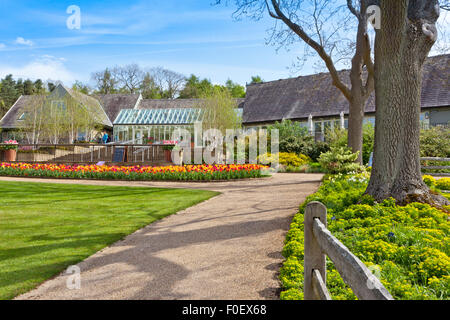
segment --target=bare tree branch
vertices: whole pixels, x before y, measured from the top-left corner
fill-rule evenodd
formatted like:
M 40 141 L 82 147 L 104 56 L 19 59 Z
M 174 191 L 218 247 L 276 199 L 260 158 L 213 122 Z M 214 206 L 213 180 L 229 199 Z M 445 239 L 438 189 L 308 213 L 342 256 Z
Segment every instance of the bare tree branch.
M 359 19 L 361 18 L 361 13 L 354 7 L 353 2 L 352 0 L 347 0 L 347 6 L 350 11 L 353 15 Z

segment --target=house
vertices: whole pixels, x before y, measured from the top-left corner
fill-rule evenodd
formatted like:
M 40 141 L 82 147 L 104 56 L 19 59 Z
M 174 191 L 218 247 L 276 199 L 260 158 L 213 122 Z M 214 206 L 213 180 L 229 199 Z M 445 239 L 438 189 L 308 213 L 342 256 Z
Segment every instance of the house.
M 331 76 L 326 72 L 312 75 L 248 85 L 244 104 L 243 119 L 244 127 L 253 128 L 263 127 L 287 119 L 298 122 L 302 126 L 308 127 L 308 118 L 312 116 L 314 125 L 313 126 L 315 133 L 324 133 L 325 128 L 340 125 L 340 113 L 344 114 L 346 128 L 348 123 L 349 104 L 343 95 L 332 83 Z M 442 125 L 450 125 L 450 85 L 449 81 L 450 67 L 450 54 L 428 58 L 424 65 L 423 76 L 421 120 L 423 127 Z M 374 94 L 368 99 L 365 109 L 365 122 L 375 122 L 375 102 Z M 340 71 L 340 77 L 349 84 L 349 70 Z
M 29 95 L 24 95 L 20 97 L 4 116 L 0 121 L 1 135 L 2 140 L 13 139 L 23 142 L 30 143 L 70 143 L 76 140 L 84 140 L 92 138 L 101 130 L 112 130 L 113 125 L 101 104 L 97 99 L 65 87 L 60 84 L 47 96 Z
M 59 85 L 45 100 L 48 105 L 57 105 L 64 106 L 64 97 L 71 97 L 79 108 L 86 109 L 88 105 L 92 111 L 96 110 L 98 120 L 95 127 L 98 129 L 88 133 L 80 132 L 73 138 L 66 137 L 58 141 L 67 143 L 76 140 L 92 140 L 99 132 L 104 130 L 111 134 L 115 142 L 127 142 L 142 143 L 148 140 L 154 140 L 158 141 L 169 140 L 174 128 L 183 127 L 189 130 L 193 128 L 194 123 L 202 121 L 201 114 L 201 105 L 204 100 L 200 99 L 143 99 L 140 94 L 109 94 L 88 96 Z M 8 112 L 0 121 L 0 126 L 2 130 L 2 140 L 13 139 L 26 143 L 37 143 L 35 139 L 31 142 L 24 126 L 24 120 L 27 112 L 30 108 L 34 110 L 39 108 L 36 102 L 36 96 L 21 96 Z M 244 99 L 236 99 L 238 115 L 242 116 L 242 110 Z M 39 143 L 49 142 L 40 138 Z M 51 107 L 46 112 L 51 112 Z

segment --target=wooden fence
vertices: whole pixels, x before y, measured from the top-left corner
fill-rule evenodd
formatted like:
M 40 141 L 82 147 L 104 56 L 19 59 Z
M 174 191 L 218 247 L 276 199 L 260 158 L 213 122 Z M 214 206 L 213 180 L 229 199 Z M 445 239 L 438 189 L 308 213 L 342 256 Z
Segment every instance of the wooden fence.
M 422 161 L 427 161 L 446 162 L 450 162 L 450 158 L 434 157 L 423 157 L 419 159 Z M 422 169 L 423 170 L 450 170 L 450 166 L 424 166 L 423 164 Z M 450 176 L 450 173 L 425 173 L 431 175 L 446 176 Z
M 327 209 L 321 202 L 310 202 L 305 209 L 304 230 L 304 300 L 331 300 L 331 297 L 326 287 L 326 255 L 330 258 L 346 284 L 350 286 L 356 296 L 361 300 L 394 300 L 391 295 L 376 276 L 353 254 L 339 240 L 335 238 L 327 228 Z
M 38 163 L 42 162 L 59 163 L 83 163 L 88 164 L 101 162 L 110 163 L 137 164 L 141 164 L 166 163 L 170 161 L 165 153 L 165 145 L 150 145 L 106 144 L 37 144 L 33 145 L 29 144 L 19 144 L 15 161 L 19 162 Z M 5 161 L 3 152 L 0 152 L 0 161 Z

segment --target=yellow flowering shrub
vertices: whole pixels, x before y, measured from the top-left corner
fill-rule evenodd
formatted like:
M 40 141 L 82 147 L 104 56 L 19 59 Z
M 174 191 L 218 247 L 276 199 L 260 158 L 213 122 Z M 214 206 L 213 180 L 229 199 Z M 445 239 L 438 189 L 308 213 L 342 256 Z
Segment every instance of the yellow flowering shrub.
M 299 167 L 303 165 L 307 164 L 312 161 L 311 160 L 308 156 L 302 154 L 298 155 L 295 153 L 290 153 L 282 152 L 278 153 L 278 163 L 287 166 Z M 276 154 L 265 153 L 267 154 L 260 155 L 258 158 L 259 163 L 266 164 L 272 163 L 276 161 Z
M 436 182 L 436 179 L 432 176 L 428 175 L 424 175 L 423 178 L 424 183 L 428 186 L 430 187 L 435 186 Z
M 280 279 L 284 290 L 280 297 L 284 299 L 303 299 L 303 292 L 303 258 L 304 250 L 303 215 L 306 204 L 312 201 L 319 201 L 325 204 L 328 210 L 328 229 L 367 266 L 375 266 L 380 272 L 382 283 L 395 299 L 412 299 L 421 300 L 450 299 L 450 221 L 448 213 L 439 210 L 426 204 L 414 203 L 404 206 L 397 206 L 392 198 L 378 204 L 368 196 L 362 196 L 367 186 L 367 179 L 354 175 L 335 175 L 327 179 L 315 194 L 309 196 L 292 222 L 286 240 L 283 252 L 286 262 L 281 269 Z M 352 291 L 343 281 L 331 261 L 327 265 L 327 287 L 333 299 L 341 300 L 356 299 Z
M 436 186 L 438 189 L 445 190 L 450 190 L 450 178 L 441 178 L 436 181 Z

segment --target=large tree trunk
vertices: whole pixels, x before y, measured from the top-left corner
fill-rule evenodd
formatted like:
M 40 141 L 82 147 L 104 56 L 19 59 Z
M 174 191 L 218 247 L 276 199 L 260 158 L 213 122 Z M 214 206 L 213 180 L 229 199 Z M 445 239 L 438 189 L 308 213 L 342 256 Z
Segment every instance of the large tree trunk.
M 383 0 L 381 4 L 382 19 L 381 24 L 381 29 L 377 31 L 375 47 L 375 74 L 376 116 L 374 158 L 371 178 L 366 192 L 379 201 L 391 197 L 395 198 L 399 204 L 405 204 L 411 202 L 422 202 L 440 205 L 448 202 L 442 197 L 432 194 L 429 189 L 422 181 L 419 147 L 421 99 L 422 75 L 422 66 L 436 39 L 436 32 L 435 23 L 439 15 L 438 8 L 436 12 L 437 1 L 413 0 Z

